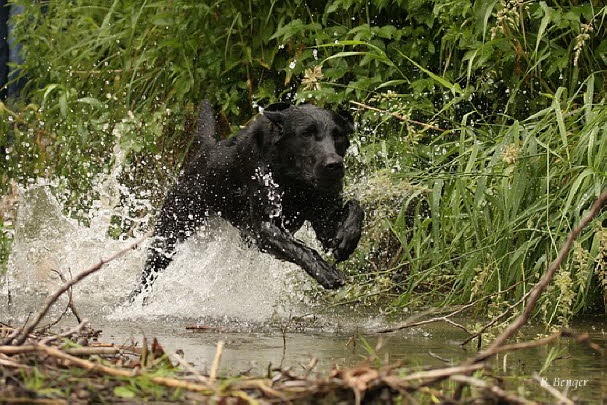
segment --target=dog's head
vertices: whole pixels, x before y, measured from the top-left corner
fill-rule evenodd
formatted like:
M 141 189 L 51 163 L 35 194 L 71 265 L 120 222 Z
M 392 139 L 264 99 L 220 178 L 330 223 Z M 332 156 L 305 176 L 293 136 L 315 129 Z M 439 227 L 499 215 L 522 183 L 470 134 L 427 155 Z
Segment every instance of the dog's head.
M 274 127 L 272 143 L 272 162 L 280 172 L 280 176 L 296 182 L 302 182 L 320 190 L 329 191 L 336 191 L 341 190 L 345 170 L 344 165 L 344 156 L 349 145 L 348 135 L 353 132 L 354 127 L 352 117 L 346 113 L 340 114 L 307 104 L 296 106 L 281 103 L 272 105 L 265 109 L 263 114 L 271 123 Z

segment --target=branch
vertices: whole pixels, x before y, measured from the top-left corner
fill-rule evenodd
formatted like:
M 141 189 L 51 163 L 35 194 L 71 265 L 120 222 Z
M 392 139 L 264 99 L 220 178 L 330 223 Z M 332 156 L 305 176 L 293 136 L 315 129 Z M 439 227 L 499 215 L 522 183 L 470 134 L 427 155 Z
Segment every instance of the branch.
M 535 405 L 539 403 L 527 400 L 505 391 L 497 385 L 491 385 L 485 381 L 475 378 L 463 375 L 454 375 L 449 378 L 461 384 L 465 384 L 481 388 L 491 393 L 504 401 L 504 403 L 510 404 L 527 405 Z
M 532 375 L 533 379 L 539 383 L 539 386 L 543 388 L 558 400 L 558 405 L 574 405 L 574 402 L 565 395 L 555 388 L 548 384 L 536 373 Z
M 448 314 L 440 317 L 435 317 L 421 321 L 417 321 L 420 317 L 426 315 L 427 312 L 415 315 L 405 321 L 394 326 L 380 329 L 375 331 L 375 333 L 388 333 L 403 329 L 427 324 L 441 321 L 449 323 L 465 331 L 466 333 L 471 334 L 464 326 L 454 322 L 449 318 L 462 312 L 472 307 L 480 302 L 484 301 L 496 295 L 499 295 L 508 292 L 523 282 L 520 281 L 503 290 L 499 291 L 480 298 L 474 301 L 464 305 Z
M 423 126 L 423 127 L 443 132 L 447 132 L 447 130 L 439 127 L 433 126 L 433 125 L 417 121 L 407 118 L 396 113 L 385 110 L 380 109 L 358 102 L 354 101 L 350 101 L 350 103 L 354 104 L 360 107 L 370 110 L 380 112 L 386 114 L 392 115 L 394 117 L 403 121 L 412 123 Z
M 60 296 L 70 289 L 71 287 L 90 275 L 101 269 L 106 264 L 122 256 L 126 253 L 136 248 L 146 239 L 151 235 L 150 231 L 141 238 L 106 259 L 102 259 L 96 264 L 80 273 L 74 278 L 62 286 L 54 293 L 48 297 L 42 308 L 38 313 L 36 317 L 28 326 L 24 327 L 17 339 L 16 344 L 19 345 L 23 344 L 29 335 L 45 316 L 50 308 Z M 10 341 L 6 342 L 1 343 L 9 345 Z
M 463 341 L 460 345 L 465 346 L 469 342 L 474 339 L 481 336 L 485 331 L 497 323 L 501 319 L 510 313 L 510 311 L 519 305 L 524 301 L 525 301 L 531 292 L 531 290 L 525 294 L 516 302 L 508 306 L 509 307 L 497 316 L 487 323 L 476 332 Z

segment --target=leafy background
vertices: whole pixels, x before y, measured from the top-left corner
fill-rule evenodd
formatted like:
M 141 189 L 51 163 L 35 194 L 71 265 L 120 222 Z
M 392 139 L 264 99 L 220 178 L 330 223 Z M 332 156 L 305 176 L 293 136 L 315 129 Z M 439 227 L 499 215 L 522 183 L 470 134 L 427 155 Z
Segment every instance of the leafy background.
M 216 105 L 221 136 L 226 137 L 251 119 L 259 107 L 275 101 L 310 102 L 335 109 L 339 105 L 355 112 L 358 126 L 349 159 L 351 192 L 364 202 L 370 214 L 362 245 L 347 267 L 353 283 L 327 299 L 337 302 L 373 302 L 395 311 L 422 305 L 450 305 L 493 294 L 487 310 L 490 315 L 519 305 L 530 287 L 554 257 L 565 236 L 607 184 L 607 120 L 605 83 L 607 59 L 606 8 L 601 1 L 424 0 L 220 1 L 51 0 L 42 2 L 13 0 L 26 8 L 16 19 L 16 38 L 23 44 L 25 62 L 20 71 L 28 80 L 21 99 L 0 104 L 1 192 L 10 193 L 11 183 L 28 184 L 42 178 L 55 182 L 70 214 L 85 223 L 99 197 L 99 179 L 121 163 L 120 181 L 140 199 L 157 204 L 190 149 L 192 124 L 197 104 L 206 97 Z M 604 311 L 607 298 L 607 216 L 606 212 L 584 232 L 544 300 L 539 316 L 550 324 L 566 324 L 573 314 Z M 117 204 L 126 206 L 130 220 L 117 216 L 109 233 L 115 237 L 128 236 L 151 207 L 134 204 L 126 196 Z M 6 223 L 1 241 L 4 261 L 10 249 L 10 223 Z M 515 283 L 520 283 L 507 293 L 499 293 Z M 375 111 L 352 101 L 385 111 Z

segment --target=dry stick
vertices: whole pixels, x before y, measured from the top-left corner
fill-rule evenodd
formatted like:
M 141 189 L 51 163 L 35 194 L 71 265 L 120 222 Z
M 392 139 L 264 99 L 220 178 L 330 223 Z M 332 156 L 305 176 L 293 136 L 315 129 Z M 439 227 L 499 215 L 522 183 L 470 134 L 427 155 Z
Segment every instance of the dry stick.
M 591 342 L 587 333 L 580 334 L 576 334 L 570 330 L 566 329 L 563 329 L 555 333 L 544 338 L 535 340 L 499 346 L 499 347 L 495 349 L 495 354 L 511 351 L 543 346 L 551 343 L 562 337 L 566 337 L 574 339 L 577 343 L 581 343 L 587 345 L 591 349 L 601 354 L 604 354 L 604 349 L 598 345 Z
M 6 356 L 0 356 L 0 366 L 15 368 L 22 369 L 31 369 L 31 367 L 14 361 Z
M 551 264 L 538 283 L 532 289 L 527 302 L 520 316 L 503 331 L 487 349 L 477 355 L 472 361 L 472 363 L 481 361 L 493 355 L 497 349 L 518 332 L 521 327 L 527 323 L 541 295 L 547 287 L 569 252 L 575 239 L 579 234 L 596 216 L 607 201 L 607 189 L 597 199 L 592 206 L 589 213 L 581 220 L 577 227 L 570 232 L 565 243 L 559 252 L 558 256 Z
M 224 346 L 224 341 L 220 340 L 217 344 L 217 347 L 215 355 L 213 361 L 212 366 L 209 377 L 210 382 L 214 384 L 216 377 L 220 362 Z
M 531 290 L 526 293 L 516 302 L 508 306 L 509 307 L 500 314 L 487 323 L 476 332 L 463 341 L 460 345 L 465 346 L 469 342 L 474 339 L 481 336 L 484 332 L 492 326 L 496 324 L 497 322 L 508 314 L 509 314 L 511 310 L 522 303 L 528 297 L 532 290 Z
M 574 405 L 574 401 L 573 401 L 560 391 L 549 384 L 542 380 L 538 373 L 533 373 L 533 379 L 537 381 L 542 388 L 543 388 L 558 400 L 558 405 Z
M 29 397 L 19 398 L 21 397 L 12 398 L 8 398 L 2 397 L 3 403 L 8 404 L 25 404 L 30 405 L 34 404 L 39 405 L 68 405 L 68 401 L 57 399 L 36 399 Z
M 383 113 L 391 115 L 398 119 L 403 121 L 412 123 L 423 126 L 427 128 L 432 129 L 443 132 L 446 132 L 447 130 L 425 123 L 413 120 L 400 115 L 396 113 L 390 111 L 384 110 L 351 100 L 350 103 L 354 104 L 358 106 L 366 109 Z
M 443 368 L 426 371 L 416 372 L 399 378 L 399 381 L 408 381 L 420 379 L 424 379 L 431 378 L 429 379 L 449 377 L 453 375 L 458 374 L 475 371 L 484 368 L 485 365 L 482 363 L 477 364 L 463 365 Z
M 70 288 L 68 292 L 68 304 L 66 309 L 67 311 L 67 308 L 71 309 L 72 313 L 76 318 L 79 324 L 83 321 L 82 320 L 76 309 L 74 305 L 73 299 L 72 288 Z M 67 283 L 67 279 L 63 276 L 63 274 L 56 270 L 53 270 L 60 278 L 63 283 Z M 71 279 L 73 277 L 70 269 L 68 269 L 69 274 Z M 54 323 L 56 323 L 62 318 L 60 318 Z
M 0 341 L 0 345 L 5 345 L 12 341 L 12 340 L 20 334 L 21 330 L 21 328 L 14 328 L 13 332 L 5 339 L 1 342 Z M 29 320 L 30 316 L 31 316 L 32 312 L 29 312 L 27 317 L 23 325 L 25 326 Z
M 454 375 L 450 377 L 450 379 L 457 382 L 481 388 L 486 390 L 492 393 L 501 399 L 505 400 L 509 404 L 517 404 L 526 405 L 537 404 L 537 402 L 531 401 L 524 399 L 506 391 L 495 385 L 492 385 L 483 380 L 472 377 L 461 375 Z
M 150 231 L 141 238 L 106 259 L 100 259 L 100 261 L 86 270 L 80 273 L 74 278 L 62 286 L 54 293 L 48 297 L 44 305 L 35 318 L 27 327 L 24 327 L 16 342 L 17 346 L 23 344 L 30 332 L 32 332 L 47 313 L 50 308 L 60 296 L 71 288 L 71 287 L 90 275 L 101 269 L 104 265 L 120 257 L 126 253 L 136 248 L 146 239 L 151 235 Z M 3 344 L 7 344 L 11 342 L 3 342 Z
M 109 355 L 118 354 L 122 352 L 121 348 L 103 347 L 81 347 L 77 348 L 73 348 L 63 349 L 62 352 L 71 355 Z M 29 353 L 39 351 L 38 345 L 4 346 L 0 346 L 0 354 L 5 354 L 9 355 Z
M 68 303 L 65 308 L 63 312 L 52 322 L 42 327 L 41 326 L 41 331 L 49 330 L 50 328 L 60 322 L 63 317 L 67 312 L 70 307 L 70 304 L 72 300 L 72 291 L 71 287 L 68 291 Z M 68 282 L 67 281 L 59 271 L 55 269 L 51 269 L 51 271 L 55 273 L 59 276 L 62 283 Z
M 208 382 L 208 378 L 207 378 L 203 376 L 182 357 L 178 354 L 177 353 L 173 354 L 169 354 L 169 358 L 177 362 L 189 372 L 197 379 L 201 382 L 205 384 Z
M 40 341 L 39 344 L 44 345 L 45 345 L 54 340 L 64 337 L 68 337 L 78 332 L 83 329 L 86 324 L 88 323 L 88 319 L 85 318 L 85 319 L 81 321 L 78 325 L 71 329 L 65 332 L 58 335 L 54 335 L 46 338 Z
M 36 345 L 38 351 L 43 352 L 49 355 L 66 361 L 74 365 L 84 369 L 100 372 L 111 376 L 129 378 L 139 375 L 134 371 L 129 371 L 106 366 L 69 355 L 60 350 L 47 346 Z M 150 381 L 160 385 L 172 388 L 181 388 L 190 391 L 203 392 L 207 392 L 211 389 L 205 385 L 191 383 L 173 378 L 163 377 L 150 377 Z
M 380 329 L 375 331 L 377 333 L 388 333 L 403 329 L 427 324 L 441 321 L 449 323 L 462 329 L 469 334 L 471 333 L 463 326 L 454 322 L 449 318 L 460 313 L 469 308 L 496 295 L 506 293 L 522 283 L 522 281 L 520 281 L 503 290 L 499 291 L 480 298 L 474 301 L 464 305 L 448 314 L 443 316 L 431 318 L 423 321 L 418 321 L 416 320 L 430 312 L 426 312 L 419 314 L 413 316 L 407 320 L 392 327 Z

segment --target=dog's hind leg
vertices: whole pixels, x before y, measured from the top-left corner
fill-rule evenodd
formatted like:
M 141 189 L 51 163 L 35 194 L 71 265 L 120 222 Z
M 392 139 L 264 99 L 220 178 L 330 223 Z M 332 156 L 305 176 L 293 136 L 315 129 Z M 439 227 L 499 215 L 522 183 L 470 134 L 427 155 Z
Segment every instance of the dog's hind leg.
M 196 198 L 197 193 L 191 192 L 186 195 L 188 188 L 184 186 L 180 187 L 175 187 L 167 196 L 156 225 L 154 239 L 148 252 L 148 256 L 137 288 L 130 294 L 129 301 L 133 302 L 136 296 L 143 292 L 148 292 L 161 271 L 165 269 L 171 262 L 177 245 L 196 232 L 205 219 L 200 198 Z

